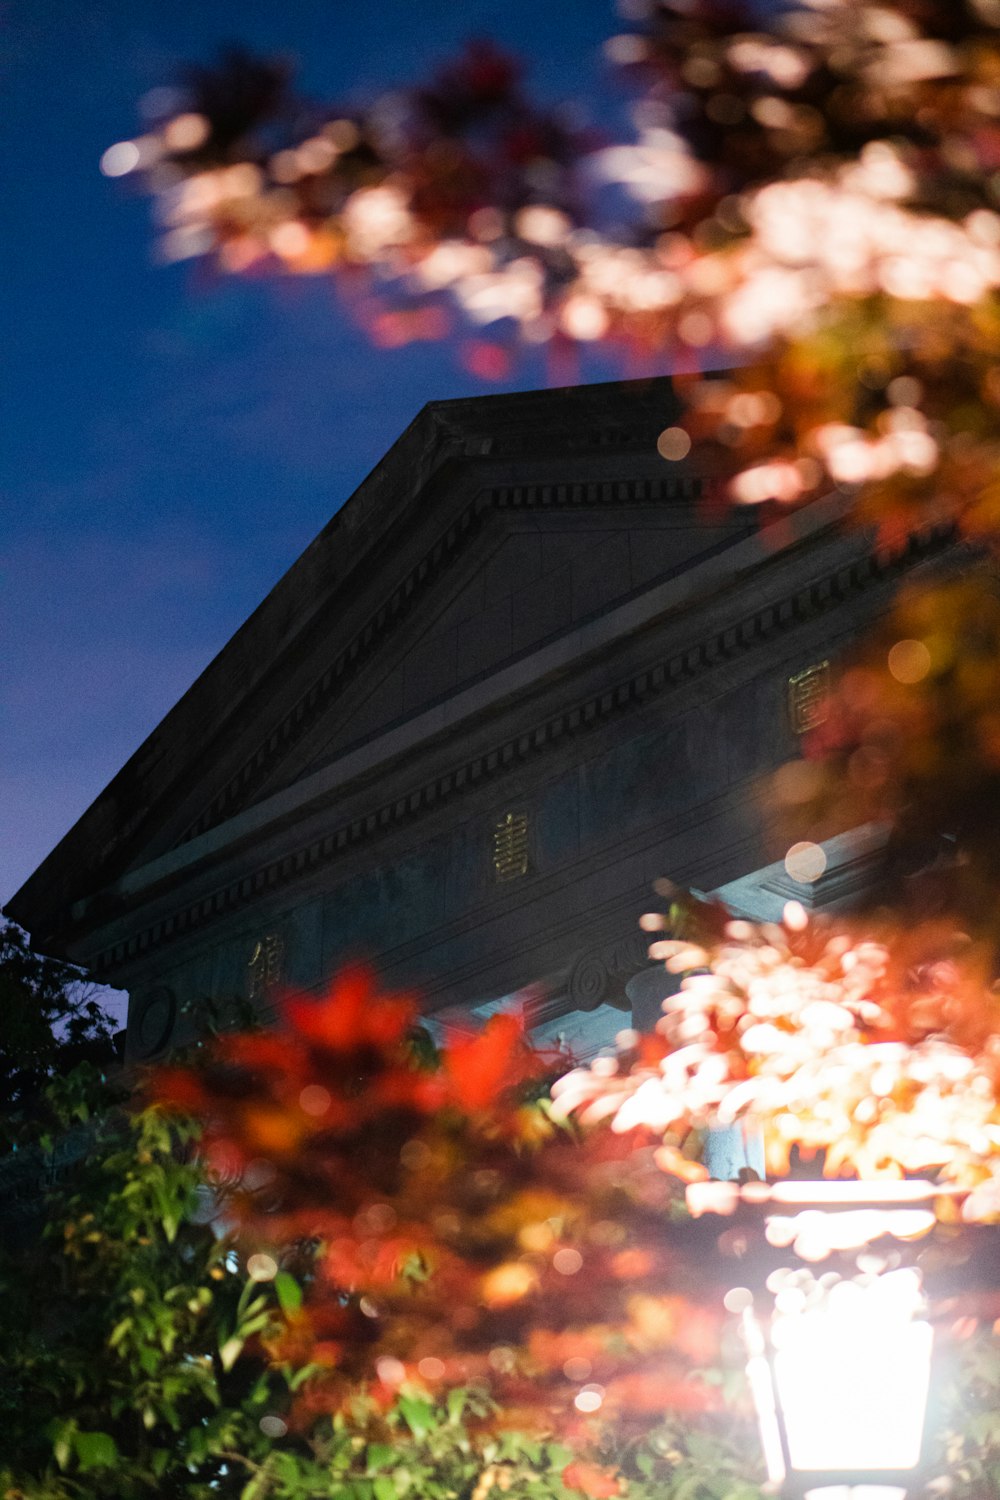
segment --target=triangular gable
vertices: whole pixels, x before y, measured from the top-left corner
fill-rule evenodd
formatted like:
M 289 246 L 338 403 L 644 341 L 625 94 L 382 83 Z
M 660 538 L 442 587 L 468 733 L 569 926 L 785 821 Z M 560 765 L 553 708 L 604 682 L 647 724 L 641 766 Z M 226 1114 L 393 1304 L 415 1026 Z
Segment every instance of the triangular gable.
M 424 409 L 346 505 L 331 521 L 6 908 L 49 952 L 63 950 L 74 923 L 72 906 L 108 886 L 124 871 L 214 826 L 358 739 L 562 630 L 674 567 L 685 567 L 700 549 L 724 544 L 723 531 L 709 538 L 694 525 L 695 480 L 679 465 L 666 467 L 655 455 L 655 437 L 677 414 L 669 381 L 657 380 L 435 403 Z M 442 656 L 453 652 L 454 673 L 435 678 Z
M 676 482 L 660 479 L 617 486 L 627 492 L 613 500 L 595 495 L 588 506 L 528 508 L 526 486 L 517 510 L 499 504 L 462 561 L 433 590 L 397 633 L 389 633 L 368 658 L 362 671 L 309 720 L 309 693 L 303 695 L 304 711 L 297 722 L 298 704 L 282 720 L 301 727 L 284 756 L 256 782 L 253 795 L 265 795 L 319 768 L 339 755 L 533 651 L 658 582 L 675 575 L 745 533 L 740 525 L 699 525 L 691 499 Z

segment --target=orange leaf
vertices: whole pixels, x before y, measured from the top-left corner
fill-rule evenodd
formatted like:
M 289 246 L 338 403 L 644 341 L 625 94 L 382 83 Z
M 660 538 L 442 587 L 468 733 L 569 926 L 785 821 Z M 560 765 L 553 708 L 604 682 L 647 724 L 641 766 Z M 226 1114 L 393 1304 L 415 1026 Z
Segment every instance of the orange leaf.
M 594 1500 L 610 1500 L 623 1492 L 623 1483 L 615 1471 L 581 1460 L 575 1460 L 565 1467 L 561 1476 L 563 1484 L 568 1488 L 577 1490 Z
M 284 1003 L 285 1016 L 293 1029 L 310 1042 L 336 1052 L 351 1052 L 370 1045 L 385 1047 L 400 1043 L 416 1019 L 417 1009 L 410 997 L 378 994 L 371 975 L 363 968 L 353 968 L 344 971 L 335 979 L 327 994 L 319 999 L 289 998 Z
M 526 1044 L 523 1023 L 519 1017 L 509 1013 L 492 1016 L 478 1036 L 453 1040 L 445 1047 L 443 1065 L 455 1101 L 466 1110 L 473 1111 L 489 1108 L 503 1091 L 537 1074 L 539 1061 Z

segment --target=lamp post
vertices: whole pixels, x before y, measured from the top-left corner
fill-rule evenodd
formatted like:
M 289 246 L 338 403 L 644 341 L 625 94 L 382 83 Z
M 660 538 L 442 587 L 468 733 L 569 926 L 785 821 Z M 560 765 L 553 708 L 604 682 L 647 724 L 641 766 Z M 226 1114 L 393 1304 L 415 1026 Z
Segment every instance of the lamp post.
M 759 1284 L 731 1288 L 723 1302 L 738 1317 L 769 1483 L 787 1497 L 846 1494 L 848 1487 L 900 1499 L 915 1482 L 922 1461 L 935 1338 L 915 1247 L 937 1222 L 932 1206 L 942 1189 L 930 1183 L 798 1182 L 780 1183 L 701 1183 L 687 1189 L 692 1212 L 747 1213 L 763 1227 L 765 1244 L 749 1259 Z

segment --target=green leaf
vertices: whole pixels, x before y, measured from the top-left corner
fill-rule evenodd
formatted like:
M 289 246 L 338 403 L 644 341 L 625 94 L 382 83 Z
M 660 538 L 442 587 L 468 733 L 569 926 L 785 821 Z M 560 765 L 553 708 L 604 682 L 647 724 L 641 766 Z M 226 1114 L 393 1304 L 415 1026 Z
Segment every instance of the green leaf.
M 720 1444 L 710 1435 L 692 1429 L 685 1434 L 685 1443 L 691 1458 L 696 1462 L 705 1466 L 714 1467 L 718 1464 L 721 1454 Z
M 288 1386 L 291 1391 L 297 1391 L 302 1384 L 324 1367 L 314 1362 L 306 1365 L 290 1374 L 287 1378 Z
M 434 1428 L 434 1410 L 429 1401 L 423 1401 L 417 1396 L 399 1396 L 399 1409 L 407 1426 L 416 1438 L 424 1438 Z
M 47 1433 L 52 1442 L 54 1456 L 60 1469 L 65 1469 L 68 1464 L 72 1450 L 72 1440 L 76 1430 L 76 1423 L 74 1419 L 61 1420 L 54 1419 L 48 1424 Z
M 368 1445 L 366 1452 L 366 1466 L 369 1471 L 376 1471 L 388 1467 L 396 1462 L 397 1454 L 394 1448 L 386 1444 L 373 1443 Z
M 227 1372 L 232 1369 L 244 1346 L 244 1339 L 234 1336 L 229 1338 L 220 1346 L 219 1353 L 223 1369 Z
M 447 1409 L 449 1422 L 453 1425 L 458 1425 L 468 1402 L 469 1392 L 465 1387 L 457 1387 L 450 1390 L 447 1397 Z
M 118 1456 L 118 1450 L 114 1438 L 109 1434 L 102 1432 L 76 1432 L 73 1439 L 73 1444 L 81 1469 L 86 1470 L 102 1466 L 110 1466 L 116 1463 Z
M 373 1488 L 375 1500 L 397 1500 L 397 1493 L 396 1486 L 392 1479 L 384 1475 L 379 1475 L 373 1481 Z
M 574 1454 L 570 1448 L 556 1443 L 551 1443 L 546 1446 L 546 1455 L 550 1468 L 561 1471 L 573 1460 Z
M 113 1349 L 116 1348 L 132 1325 L 132 1320 L 131 1316 L 126 1316 L 119 1321 L 115 1326 L 108 1340 L 109 1347 Z
M 283 1313 L 296 1313 L 302 1305 L 302 1290 L 294 1276 L 290 1276 L 287 1271 L 279 1271 L 274 1280 L 274 1289 L 278 1295 L 278 1302 Z

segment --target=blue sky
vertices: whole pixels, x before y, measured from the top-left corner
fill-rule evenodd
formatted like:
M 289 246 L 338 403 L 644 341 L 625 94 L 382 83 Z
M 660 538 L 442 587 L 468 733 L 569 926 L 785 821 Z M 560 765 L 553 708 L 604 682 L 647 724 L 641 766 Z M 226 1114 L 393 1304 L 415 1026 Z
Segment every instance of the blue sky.
M 615 24 L 606 0 L 384 0 L 174 0 L 168 5 L 142 0 L 11 0 L 0 22 L 0 185 L 6 226 L 0 247 L 4 352 L 0 445 L 0 625 L 4 640 L 0 701 L 0 902 L 9 898 L 353 489 L 426 400 L 545 383 L 540 356 L 528 355 L 506 384 L 485 387 L 462 371 L 454 346 L 372 350 L 340 313 L 328 282 L 317 280 L 224 281 L 201 266 L 155 264 L 148 203 L 123 184 L 103 180 L 96 166 L 105 147 L 137 130 L 137 102 L 148 89 L 172 81 L 181 62 L 207 59 L 228 40 L 297 58 L 308 91 L 344 100 L 420 76 L 471 35 L 491 35 L 528 58 L 537 90 L 556 101 L 600 88 L 599 46 Z M 593 362 L 585 376 L 605 379 L 620 372 Z

